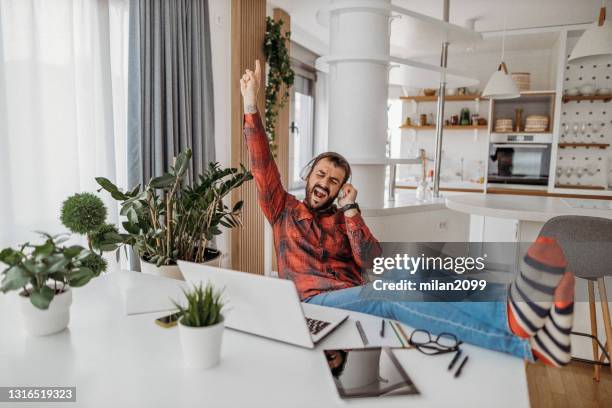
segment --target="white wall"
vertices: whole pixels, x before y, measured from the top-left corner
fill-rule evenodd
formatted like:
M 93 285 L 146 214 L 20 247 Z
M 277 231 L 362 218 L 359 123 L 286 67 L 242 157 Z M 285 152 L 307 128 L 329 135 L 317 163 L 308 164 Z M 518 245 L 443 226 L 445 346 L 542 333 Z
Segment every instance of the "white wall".
M 231 158 L 231 74 L 231 2 L 227 0 L 209 0 L 209 9 L 211 40 L 212 64 L 214 87 L 215 151 L 216 159 L 224 168 L 230 166 Z M 217 237 L 217 246 L 225 255 L 221 262 L 223 267 L 231 264 L 229 256 L 230 242 L 230 233 L 228 231 Z

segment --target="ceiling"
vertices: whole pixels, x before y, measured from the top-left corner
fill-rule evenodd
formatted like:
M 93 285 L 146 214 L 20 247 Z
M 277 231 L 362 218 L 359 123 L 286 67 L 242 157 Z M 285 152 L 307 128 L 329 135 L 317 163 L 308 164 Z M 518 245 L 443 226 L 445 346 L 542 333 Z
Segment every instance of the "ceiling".
M 507 30 L 549 26 L 579 24 L 594 21 L 602 0 L 450 0 L 450 23 L 466 27 L 474 19 L 474 29 L 479 32 L 500 31 L 506 26 Z M 328 30 L 316 21 L 316 10 L 329 3 L 329 0 L 270 0 L 273 7 L 281 7 L 291 15 L 293 40 L 320 55 L 327 54 Z M 438 47 L 434 49 L 410 32 L 409 22 L 404 19 L 393 22 L 391 42 L 392 53 L 407 58 L 440 53 Z M 509 36 L 506 41 L 507 50 L 550 48 L 556 39 L 555 33 Z M 410 10 L 437 18 L 442 18 L 442 0 L 392 0 L 393 4 Z M 500 50 L 502 40 L 498 37 L 489 37 L 475 44 L 463 44 L 451 46 L 451 52 L 480 51 L 482 52 Z M 612 0 L 605 0 L 610 10 L 612 7 Z

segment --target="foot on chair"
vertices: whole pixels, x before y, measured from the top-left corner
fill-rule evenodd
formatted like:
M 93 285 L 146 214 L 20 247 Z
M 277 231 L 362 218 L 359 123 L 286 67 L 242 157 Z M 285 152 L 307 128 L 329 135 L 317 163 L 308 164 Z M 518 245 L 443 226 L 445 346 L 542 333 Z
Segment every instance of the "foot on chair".
M 551 309 L 549 316 L 547 316 L 545 324 L 530 341 L 534 355 L 546 365 L 558 367 L 563 366 L 569 363 L 571 359 L 571 332 L 573 320 L 574 292 L 574 277 L 570 272 L 566 272 L 554 293 L 554 305 Z
M 566 260 L 561 247 L 553 238 L 540 236 L 529 248 L 520 265 L 520 272 L 510 288 L 508 307 L 508 318 L 510 327 L 513 333 L 522 338 L 532 337 L 544 326 L 552 305 L 555 290 L 561 281 L 566 268 Z

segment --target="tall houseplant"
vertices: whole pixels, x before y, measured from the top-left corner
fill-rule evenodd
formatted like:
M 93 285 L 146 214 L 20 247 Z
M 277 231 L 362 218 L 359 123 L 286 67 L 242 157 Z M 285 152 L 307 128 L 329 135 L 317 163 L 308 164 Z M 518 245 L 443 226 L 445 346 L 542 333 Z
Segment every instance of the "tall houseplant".
M 20 306 L 26 330 L 32 335 L 46 335 L 58 332 L 67 327 L 70 317 L 69 309 L 72 302 L 72 294 L 71 287 L 81 287 L 100 274 L 102 270 L 97 262 L 92 260 L 90 251 L 83 247 L 77 245 L 66 247 L 60 245 L 69 238 L 61 235 L 53 236 L 45 233 L 41 233 L 45 240 L 42 244 L 34 245 L 27 243 L 21 245 L 18 249 L 6 248 L 0 252 L 0 261 L 8 267 L 1 272 L 2 278 L 0 289 L 3 293 L 11 291 L 18 291 L 20 296 Z
M 211 162 L 205 172 L 196 179 L 193 186 L 184 185 L 184 180 L 191 157 L 191 149 L 178 155 L 174 166 L 163 176 L 151 179 L 142 189 L 139 185 L 130 191 L 123 192 L 115 185 L 107 179 L 100 177 L 95 179 L 102 188 L 121 204 L 121 215 L 126 218 L 122 223 L 126 233 L 120 234 L 124 243 L 133 247 L 141 258 L 143 266 L 150 272 L 177 278 L 182 278 L 175 261 L 182 260 L 200 263 L 207 262 L 220 256 L 219 252 L 208 247 L 214 236 L 222 233 L 220 226 L 231 228 L 242 225 L 240 215 L 243 202 L 238 202 L 231 208 L 223 203 L 223 199 L 233 190 L 253 177 L 242 165 L 240 170 L 233 168 L 222 169 L 218 163 Z M 112 240 L 113 236 L 105 235 Z M 158 269 L 150 269 L 152 265 Z
M 266 24 L 266 32 L 264 42 L 264 52 L 268 69 L 265 94 L 265 127 L 272 153 L 275 154 L 276 148 L 276 125 L 279 110 L 283 108 L 289 96 L 289 88 L 294 84 L 294 72 L 291 67 L 291 63 L 289 49 L 291 34 L 289 30 L 283 35 L 282 30 L 283 20 L 276 21 L 270 17 L 267 17 Z M 283 84 L 285 86 L 284 92 L 280 95 Z

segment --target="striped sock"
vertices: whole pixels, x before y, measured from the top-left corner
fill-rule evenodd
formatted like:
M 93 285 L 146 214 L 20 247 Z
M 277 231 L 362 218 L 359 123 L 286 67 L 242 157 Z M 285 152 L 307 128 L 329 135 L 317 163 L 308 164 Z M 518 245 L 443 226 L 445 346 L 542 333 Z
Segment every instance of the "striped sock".
M 571 361 L 571 338 L 570 338 L 573 320 L 573 303 L 562 308 L 555 304 L 546 320 L 545 324 L 530 341 L 534 356 L 548 366 L 558 367 L 566 365 Z
M 553 238 L 540 236 L 529 248 L 520 265 L 520 272 L 510 288 L 508 306 L 508 322 L 513 333 L 518 336 L 524 338 L 533 337 L 538 330 L 544 326 L 552 304 L 555 289 L 562 277 L 566 267 L 566 261 L 561 248 Z

